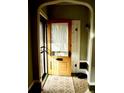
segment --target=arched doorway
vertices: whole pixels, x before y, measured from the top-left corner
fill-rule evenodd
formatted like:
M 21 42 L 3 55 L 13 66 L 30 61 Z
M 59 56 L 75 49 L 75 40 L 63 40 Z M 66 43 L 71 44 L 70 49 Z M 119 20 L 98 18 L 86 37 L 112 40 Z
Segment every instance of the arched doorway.
M 93 9 L 91 5 L 85 2 L 78 1 L 72 0 L 67 1 L 65 0 L 60 0 L 58 1 L 54 1 L 46 2 L 40 5 L 37 12 L 37 20 L 38 24 L 39 24 L 40 16 L 40 14 L 45 18 L 47 19 L 47 15 L 41 11 L 42 8 L 46 6 L 57 4 L 62 3 L 71 3 L 75 5 L 79 5 L 86 6 L 90 11 L 90 31 L 88 41 L 88 59 L 89 67 L 88 82 L 90 82 L 90 78 L 89 77 L 90 77 L 91 67 L 92 51 L 92 46 L 93 32 L 93 16 L 94 14 Z M 39 25 L 38 26 L 38 32 L 39 30 Z

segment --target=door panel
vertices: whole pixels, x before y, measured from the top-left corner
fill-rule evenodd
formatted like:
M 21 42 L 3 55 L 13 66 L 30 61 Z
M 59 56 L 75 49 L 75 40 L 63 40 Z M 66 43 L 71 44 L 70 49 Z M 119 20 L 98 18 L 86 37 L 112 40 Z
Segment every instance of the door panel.
M 60 75 L 71 75 L 71 54 L 70 56 L 71 52 L 71 21 L 62 21 L 58 20 L 56 21 L 49 21 L 48 24 L 48 48 L 49 52 L 48 59 L 48 72 L 49 74 Z
M 80 20 L 72 20 L 72 58 L 71 56 L 72 64 L 72 72 L 74 73 L 78 72 L 79 68 L 80 56 Z M 74 66 L 77 65 L 77 67 Z

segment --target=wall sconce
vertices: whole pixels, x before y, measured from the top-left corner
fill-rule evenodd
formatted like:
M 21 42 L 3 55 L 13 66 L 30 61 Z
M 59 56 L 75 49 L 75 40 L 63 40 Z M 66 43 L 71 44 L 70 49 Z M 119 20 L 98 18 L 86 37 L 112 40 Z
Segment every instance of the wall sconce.
M 90 30 L 90 26 L 91 25 L 87 24 L 85 26 L 86 31 L 88 32 Z

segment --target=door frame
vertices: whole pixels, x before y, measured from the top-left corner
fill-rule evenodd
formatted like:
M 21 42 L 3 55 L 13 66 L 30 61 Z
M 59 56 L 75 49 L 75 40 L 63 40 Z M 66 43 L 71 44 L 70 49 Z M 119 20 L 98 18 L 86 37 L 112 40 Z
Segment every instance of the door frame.
M 70 54 L 72 51 L 72 20 L 68 19 L 56 19 L 54 20 L 48 20 L 48 24 L 47 22 L 48 26 L 47 24 L 48 28 L 47 26 L 48 30 L 47 28 L 48 36 L 47 35 L 48 39 L 48 42 L 47 40 L 48 44 L 48 50 L 50 50 L 49 53 L 49 55 L 51 55 L 51 23 L 68 23 L 68 28 L 69 26 L 68 30 L 69 34 L 68 35 L 68 43 L 69 41 L 68 46 L 68 50 L 70 55 L 69 60 L 70 58 L 70 74 L 69 74 L 70 76 L 72 72 L 71 65 L 72 65 L 71 62 L 72 64 L 71 59 L 71 54 Z M 48 65 L 49 63 L 49 59 L 52 59 L 52 56 L 50 56 L 48 58 Z M 53 74 L 51 73 L 53 73 L 49 68 L 48 66 L 49 73 Z M 53 56 L 53 58 L 59 57 L 63 57 L 61 56 Z M 65 57 L 67 56 L 62 56 Z M 69 55 L 68 54 L 68 56 L 69 56 Z M 64 57 L 64 59 L 65 59 L 65 58 Z
M 40 49 L 42 47 L 42 51 L 40 51 L 40 54 L 44 55 L 43 56 L 43 62 L 44 68 L 44 72 L 42 76 L 40 75 L 41 81 L 42 79 L 43 81 L 48 72 L 48 59 L 46 53 L 47 55 L 47 50 L 46 52 L 47 46 L 47 20 L 42 16 L 40 16 L 40 22 L 42 23 L 43 29 L 42 27 L 43 31 L 42 34 L 43 32 L 43 38 L 42 36 L 43 41 L 43 45 L 44 46 L 40 46 Z M 39 39 L 40 37 L 40 30 L 39 32 Z M 42 65 L 41 61 L 40 59 L 40 64 Z M 41 67 L 40 65 L 40 70 L 43 68 L 41 68 L 42 66 Z M 40 73 L 41 74 L 42 71 L 40 71 Z M 46 42 L 46 46 L 45 44 Z M 41 56 L 40 55 L 40 57 L 41 57 Z M 47 67 L 47 68 L 46 69 L 46 67 Z

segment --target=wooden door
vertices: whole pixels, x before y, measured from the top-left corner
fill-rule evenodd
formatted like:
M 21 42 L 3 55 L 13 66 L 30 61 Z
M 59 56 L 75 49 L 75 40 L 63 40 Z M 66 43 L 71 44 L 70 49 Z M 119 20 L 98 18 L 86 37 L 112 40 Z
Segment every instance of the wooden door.
M 61 20 L 52 20 L 48 22 L 48 54 L 49 52 L 48 57 L 48 72 L 49 74 L 58 75 L 71 75 L 71 21 L 63 20 L 59 21 Z

